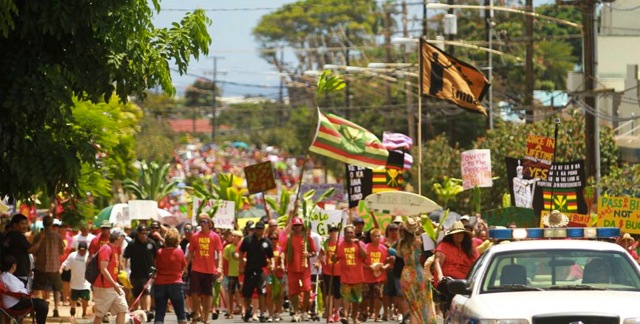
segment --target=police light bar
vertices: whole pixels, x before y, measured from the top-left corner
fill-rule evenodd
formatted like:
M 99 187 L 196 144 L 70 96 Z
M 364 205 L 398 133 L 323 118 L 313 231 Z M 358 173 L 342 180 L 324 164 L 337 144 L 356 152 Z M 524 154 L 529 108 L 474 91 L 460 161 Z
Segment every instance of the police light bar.
M 508 228 L 504 229 L 489 229 L 489 237 L 498 240 L 508 240 L 515 239 L 519 240 L 528 239 L 557 238 L 593 239 L 606 239 L 615 238 L 620 236 L 620 228 L 598 227 L 580 227 L 568 228 L 560 227 L 558 228 L 516 228 L 512 229 Z

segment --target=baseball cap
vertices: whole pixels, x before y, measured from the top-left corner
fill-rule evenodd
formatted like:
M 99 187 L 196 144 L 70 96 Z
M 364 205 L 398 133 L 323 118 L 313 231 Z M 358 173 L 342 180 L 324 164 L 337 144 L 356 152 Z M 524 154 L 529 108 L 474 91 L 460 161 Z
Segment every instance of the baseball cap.
M 147 232 L 150 230 L 144 225 L 142 224 L 138 226 L 136 230 L 137 230 L 138 233 L 143 232 Z
M 83 241 L 82 241 L 78 243 L 78 250 L 87 250 L 87 242 Z
M 150 227 L 153 228 L 158 228 L 160 227 L 160 223 L 158 221 L 154 221 L 152 222 Z
M 363 218 L 361 217 L 357 217 L 353 219 L 353 223 L 354 225 L 359 224 L 364 224 L 365 222 Z
M 100 227 L 101 229 L 105 228 L 109 228 L 110 229 L 112 227 L 108 220 L 103 220 L 101 223 Z
M 264 229 L 265 227 L 265 223 L 261 221 L 259 221 L 259 222 L 255 224 L 255 228 L 258 229 Z
M 335 224 L 330 224 L 328 228 L 328 232 L 338 232 L 339 230 L 338 226 Z
M 460 220 L 465 220 L 469 221 L 470 220 L 470 216 L 469 215 L 465 215 L 461 217 Z
M 54 219 L 53 222 L 53 226 L 62 226 L 62 221 L 58 219 Z
M 243 237 L 243 233 L 242 232 L 238 230 L 233 230 L 231 234 L 234 236 L 241 237 Z
M 124 236 L 126 236 L 126 234 L 122 229 L 115 227 L 117 228 L 112 228 L 110 232 L 110 237 L 118 238 Z
M 292 221 L 292 225 L 303 225 L 303 222 L 301 218 L 299 217 L 294 217 Z

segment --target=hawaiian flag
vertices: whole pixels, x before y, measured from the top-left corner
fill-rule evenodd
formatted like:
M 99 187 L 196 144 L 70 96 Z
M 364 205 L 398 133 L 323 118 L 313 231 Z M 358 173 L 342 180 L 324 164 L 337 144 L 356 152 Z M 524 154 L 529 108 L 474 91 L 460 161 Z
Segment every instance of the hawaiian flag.
M 372 176 L 372 193 L 375 193 L 387 191 L 397 191 L 402 190 L 403 182 L 403 170 L 404 158 L 402 152 L 394 151 L 389 151 L 389 158 L 388 156 L 386 167 L 382 167 L 373 169 Z
M 377 137 L 366 129 L 348 120 L 333 114 L 324 114 L 318 109 L 319 119 L 315 137 L 309 149 L 312 152 L 332 158 L 343 162 L 349 164 L 371 168 L 381 167 L 385 167 L 390 152 L 385 148 Z
M 578 212 L 578 198 L 576 188 L 555 188 L 552 192 L 551 188 L 544 188 L 543 192 L 544 208 L 546 210 L 558 210 L 564 212 Z
M 411 149 L 413 142 L 412 138 L 404 134 L 400 133 L 384 132 L 383 134 L 383 138 L 382 142 L 385 148 L 389 150 L 395 150 L 402 149 L 407 151 Z

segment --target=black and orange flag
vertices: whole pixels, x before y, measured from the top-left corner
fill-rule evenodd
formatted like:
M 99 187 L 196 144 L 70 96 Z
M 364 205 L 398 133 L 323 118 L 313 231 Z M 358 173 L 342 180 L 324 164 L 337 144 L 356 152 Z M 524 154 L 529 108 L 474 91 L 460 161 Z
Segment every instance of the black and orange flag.
M 488 81 L 485 77 L 477 68 L 459 60 L 434 46 L 423 39 L 420 42 L 421 58 L 421 91 L 423 95 L 445 100 L 455 104 L 462 108 L 481 113 L 486 115 L 486 111 L 481 102 L 490 85 Z

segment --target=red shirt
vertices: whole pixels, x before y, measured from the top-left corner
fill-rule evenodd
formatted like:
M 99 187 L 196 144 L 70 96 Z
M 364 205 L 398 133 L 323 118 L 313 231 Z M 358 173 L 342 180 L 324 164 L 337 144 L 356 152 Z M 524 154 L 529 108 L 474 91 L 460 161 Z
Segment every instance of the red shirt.
M 291 240 L 292 254 L 291 258 L 285 257 L 287 272 L 295 272 L 297 273 L 309 271 L 312 265 L 310 264 L 309 260 L 305 260 L 303 257 L 304 245 L 304 236 L 291 234 L 290 239 L 287 239 L 286 244 L 284 247 L 281 246 L 283 253 L 288 254 L 288 248 L 289 240 Z M 314 241 L 309 237 L 307 237 L 307 252 L 317 252 Z
M 184 252 L 179 248 L 162 248 L 157 251 L 155 260 L 157 271 L 156 279 L 154 281 L 155 284 L 171 284 L 182 283 L 182 272 L 187 264 Z
M 340 262 L 338 261 L 334 264 L 330 257 L 335 254 L 337 246 L 337 242 L 327 242 L 326 247 L 324 253 L 325 257 L 325 261 L 322 265 L 323 274 L 327 275 L 331 275 L 340 276 Z M 333 269 L 333 274 L 331 273 Z
M 363 270 L 365 283 L 371 283 L 386 282 L 386 270 L 381 271 L 381 275 L 377 277 L 374 275 L 374 271 L 369 267 L 376 263 L 380 263 L 384 264 L 388 256 L 387 249 L 386 245 L 380 244 L 374 246 L 372 242 L 366 245 L 365 249 L 367 253 L 367 256 L 365 260 L 365 265 Z
M 274 259 L 275 271 L 274 271 L 277 278 L 283 278 L 285 273 L 284 274 L 284 270 L 280 269 L 280 265 L 282 264 L 283 253 L 280 247 L 278 246 L 274 246 Z
M 360 255 L 360 252 L 356 244 L 344 241 L 337 246 L 336 256 L 340 263 L 341 267 L 340 278 L 341 283 L 350 284 L 364 283 L 364 276 L 363 272 L 364 260 Z M 358 242 L 362 249 L 364 249 L 364 243 Z
M 88 250 L 90 254 L 91 255 L 95 255 L 102 246 L 105 245 L 109 242 L 108 238 L 109 234 L 108 236 L 107 234 L 105 238 L 102 238 L 102 234 L 100 234 L 93 238 L 93 239 L 90 243 Z
M 108 261 L 107 270 L 111 275 L 114 282 L 117 282 L 118 274 L 118 261 L 119 257 L 118 253 L 118 249 L 110 244 L 105 244 L 100 247 L 97 254 L 98 260 L 98 266 L 99 268 L 102 261 Z M 108 279 L 104 278 L 101 272 L 100 273 L 93 284 L 95 287 L 110 288 L 114 287 Z
M 435 252 L 441 251 L 445 256 L 444 262 L 441 267 L 444 276 L 449 276 L 455 279 L 464 279 L 466 276 L 472 265 L 478 257 L 478 251 L 474 248 L 472 257 L 468 257 L 463 250 L 448 242 L 442 242 L 436 247 Z
M 192 271 L 208 274 L 217 274 L 216 261 L 216 251 L 219 257 L 222 257 L 222 243 L 220 237 L 214 232 L 210 230 L 206 235 L 201 231 L 194 234 L 190 239 L 189 252 L 192 256 Z

